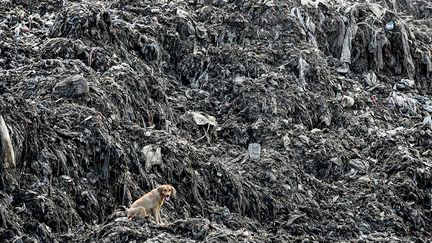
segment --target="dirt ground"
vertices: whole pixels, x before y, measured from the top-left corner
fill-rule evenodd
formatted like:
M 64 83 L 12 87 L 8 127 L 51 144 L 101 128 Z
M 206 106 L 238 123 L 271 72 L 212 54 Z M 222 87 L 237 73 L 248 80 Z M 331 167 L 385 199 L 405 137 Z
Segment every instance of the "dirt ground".
M 349 0 L 114 0 L 110 1 L 70 0 L 0 0 L 0 238 L 6 242 L 355 242 L 430 242 L 432 225 L 432 3 L 427 0 L 394 1 L 390 0 L 353 1 Z M 126 209 L 137 199 L 160 184 L 172 184 L 177 190 L 177 196 L 162 206 L 163 225 L 156 225 L 152 219 L 127 220 Z

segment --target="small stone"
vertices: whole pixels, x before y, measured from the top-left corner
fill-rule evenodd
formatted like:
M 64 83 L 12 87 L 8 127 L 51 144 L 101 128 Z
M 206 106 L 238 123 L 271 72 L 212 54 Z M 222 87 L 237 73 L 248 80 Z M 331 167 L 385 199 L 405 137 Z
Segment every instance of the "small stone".
M 355 101 L 352 97 L 348 96 L 343 96 L 341 100 L 341 105 L 346 108 L 349 108 L 353 106 L 355 102 Z
M 53 93 L 64 97 L 71 97 L 73 98 L 81 96 L 87 94 L 89 91 L 89 87 L 87 79 L 80 75 L 75 75 L 73 76 L 65 79 L 61 81 L 56 84 L 53 90 Z

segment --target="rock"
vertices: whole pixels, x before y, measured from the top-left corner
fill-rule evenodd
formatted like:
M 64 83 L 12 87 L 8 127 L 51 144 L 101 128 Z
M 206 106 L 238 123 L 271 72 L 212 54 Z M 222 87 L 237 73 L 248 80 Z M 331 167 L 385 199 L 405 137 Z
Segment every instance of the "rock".
M 348 96 L 343 96 L 341 100 L 341 105 L 346 108 L 350 108 L 354 105 L 355 101 L 352 97 Z
M 56 84 L 53 90 L 53 93 L 64 97 L 70 97 L 74 98 L 79 97 L 85 95 L 89 92 L 89 85 L 87 79 L 80 75 L 75 75 L 61 81 Z
M 208 125 L 217 126 L 217 122 L 215 117 L 206 114 L 195 112 L 191 112 L 192 118 L 195 123 L 195 124 L 200 125 Z
M 144 147 L 143 146 L 142 153 L 144 154 L 145 158 L 145 169 L 147 173 L 151 171 L 150 170 L 154 165 L 158 165 L 162 164 L 162 161 L 161 148 L 157 146 L 152 145 L 148 145 Z

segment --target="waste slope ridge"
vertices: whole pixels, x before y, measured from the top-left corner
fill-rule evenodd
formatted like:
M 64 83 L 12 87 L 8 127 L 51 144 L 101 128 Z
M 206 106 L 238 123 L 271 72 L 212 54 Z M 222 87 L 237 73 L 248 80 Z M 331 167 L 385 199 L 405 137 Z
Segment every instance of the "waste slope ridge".
M 432 4 L 427 1 L 411 1 L 410 6 L 390 1 L 376 3 L 358 3 L 354 1 L 127 1 L 32 1 L 3 1 L 0 8 L 0 109 L 14 147 L 15 164 L 7 163 L 1 149 L 0 237 L 11 242 L 56 242 L 203 241 L 253 242 L 284 241 L 428 241 L 431 237 L 432 182 L 431 51 Z M 161 214 L 165 224 L 161 226 L 139 219 L 133 222 L 126 219 L 125 208 L 146 192 L 165 182 L 177 188 L 177 198 L 163 205 Z

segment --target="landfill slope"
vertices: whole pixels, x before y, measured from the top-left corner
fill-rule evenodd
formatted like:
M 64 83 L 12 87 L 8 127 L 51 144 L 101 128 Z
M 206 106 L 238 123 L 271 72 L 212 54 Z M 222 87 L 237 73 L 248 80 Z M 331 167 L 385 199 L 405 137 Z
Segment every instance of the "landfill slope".
M 430 242 L 432 238 L 432 62 L 432 2 L 425 0 L 399 1 L 284 0 L 197 0 L 193 1 L 165 0 L 68 1 L 52 0 L 0 0 L 0 239 L 6 242 L 372 242 Z M 177 196 L 162 206 L 161 213 L 163 224 L 159 226 L 150 219 L 127 220 L 126 209 L 137 199 L 160 184 L 172 184 L 177 190 Z

